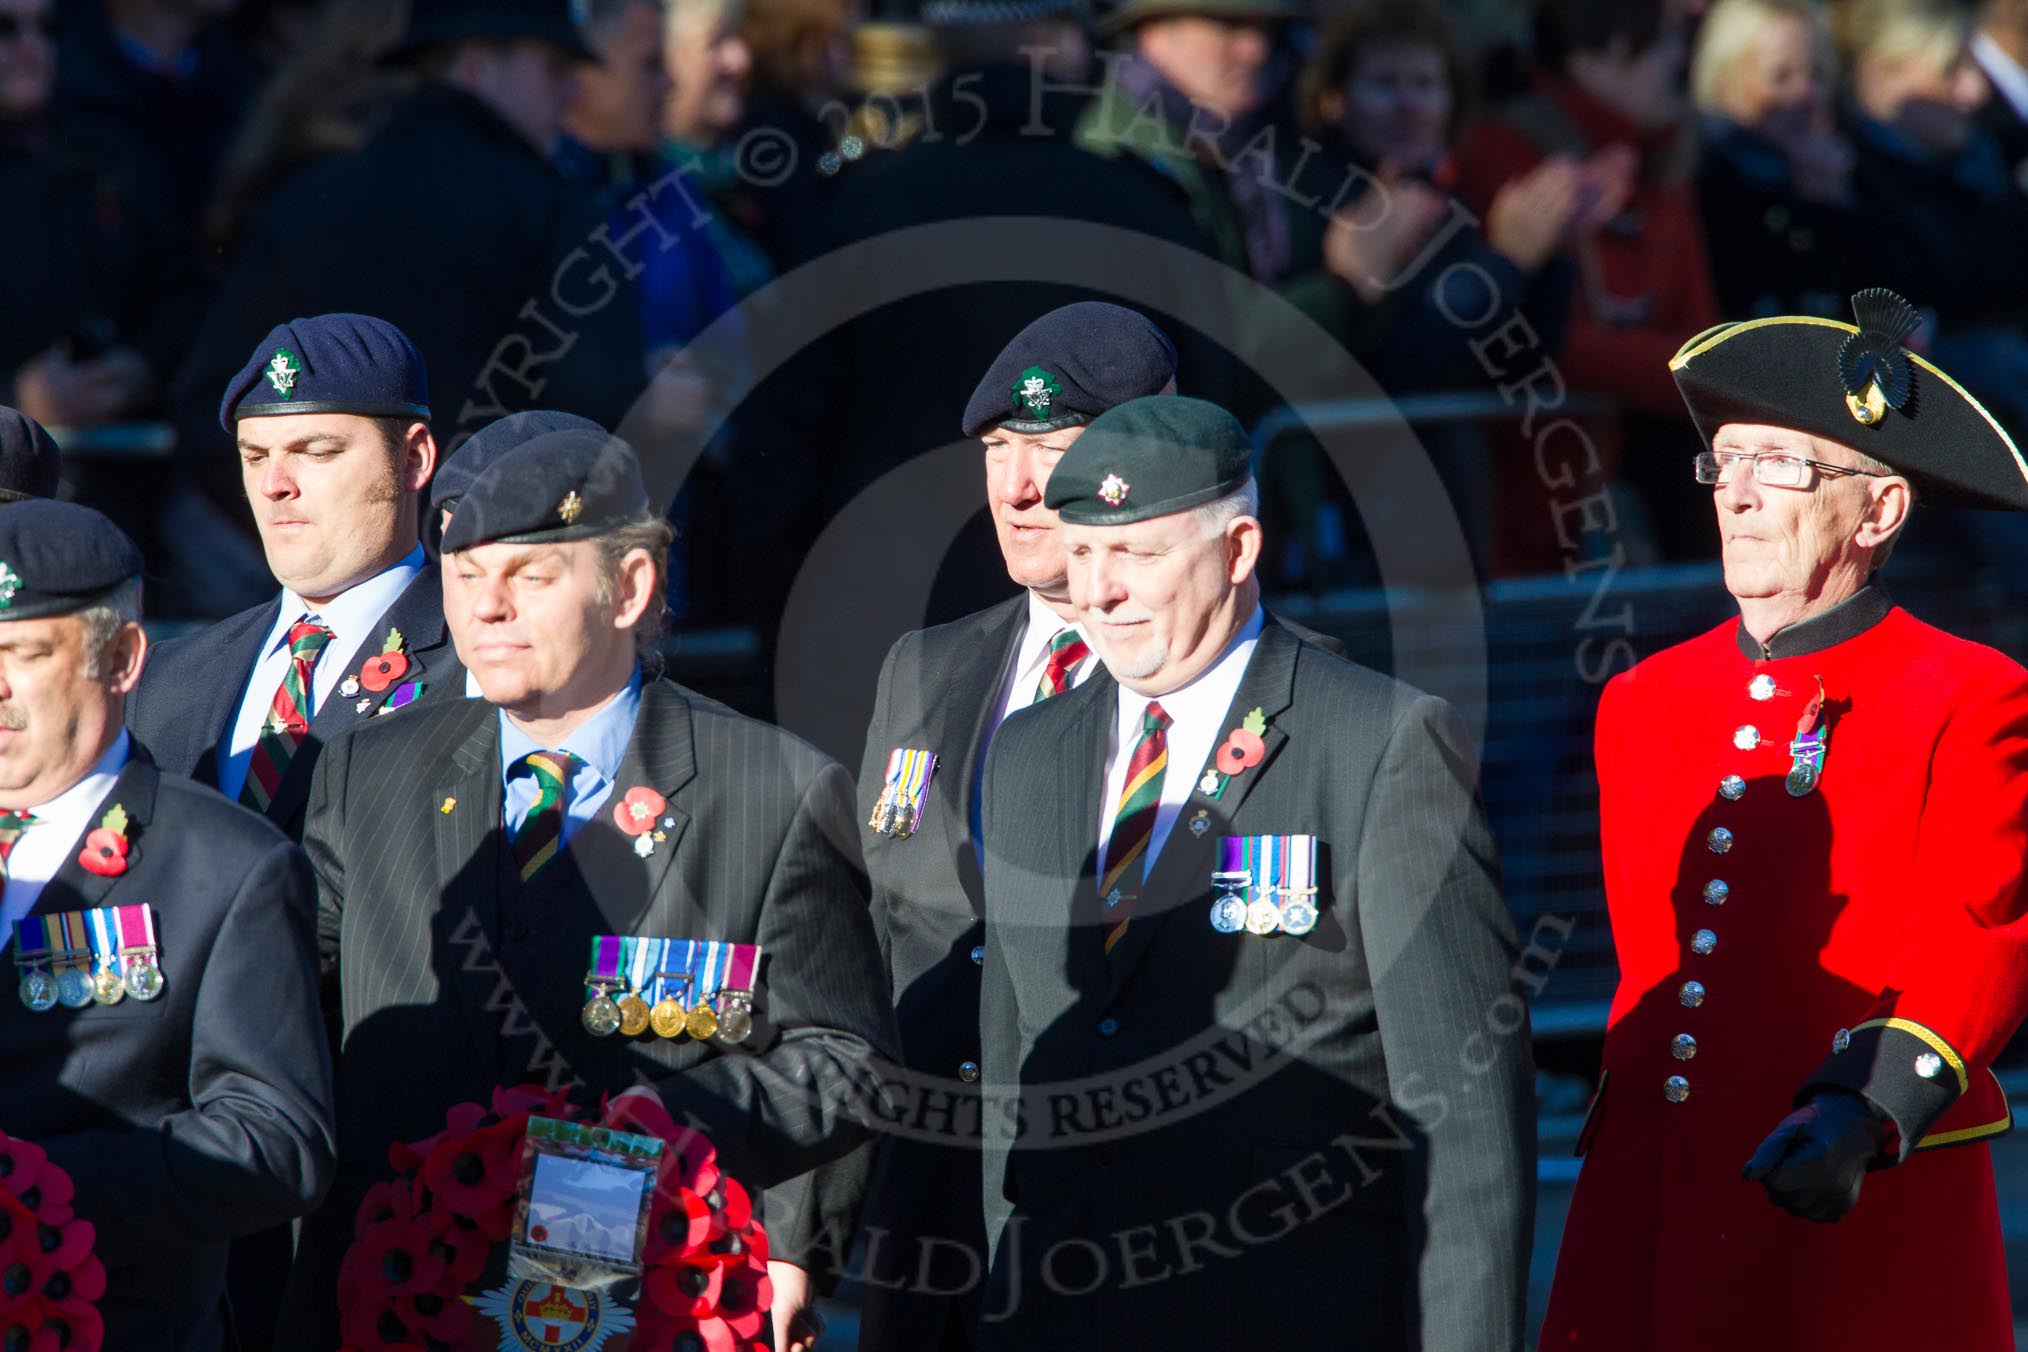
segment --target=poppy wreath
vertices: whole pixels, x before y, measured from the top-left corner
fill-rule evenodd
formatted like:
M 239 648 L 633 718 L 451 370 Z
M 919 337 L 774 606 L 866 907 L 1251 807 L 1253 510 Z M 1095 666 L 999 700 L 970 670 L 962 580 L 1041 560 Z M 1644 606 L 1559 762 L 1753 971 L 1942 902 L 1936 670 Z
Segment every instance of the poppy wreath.
M 561 1093 L 529 1085 L 494 1091 L 490 1105 L 466 1102 L 448 1110 L 445 1130 L 425 1140 L 391 1146 L 389 1157 L 398 1177 L 370 1188 L 355 1216 L 355 1241 L 343 1259 L 337 1290 L 344 1352 L 427 1352 L 501 1345 L 471 1302 L 513 1226 L 524 1137 L 530 1116 L 576 1121 L 657 1137 L 664 1142 L 651 1207 L 633 1329 L 604 1344 L 604 1352 L 742 1352 L 760 1348 L 772 1293 L 767 1273 L 768 1241 L 744 1188 L 719 1168 L 714 1149 L 703 1135 L 678 1125 L 651 1093 L 639 1089 L 602 1099 L 595 1119 Z
M 103 1344 L 103 1323 L 95 1303 L 105 1295 L 106 1279 L 102 1263 L 94 1253 L 95 1229 L 73 1214 L 74 1184 L 65 1170 L 50 1161 L 41 1147 L 0 1134 L 0 1349 L 19 1349 L 23 1352 L 98 1352 Z

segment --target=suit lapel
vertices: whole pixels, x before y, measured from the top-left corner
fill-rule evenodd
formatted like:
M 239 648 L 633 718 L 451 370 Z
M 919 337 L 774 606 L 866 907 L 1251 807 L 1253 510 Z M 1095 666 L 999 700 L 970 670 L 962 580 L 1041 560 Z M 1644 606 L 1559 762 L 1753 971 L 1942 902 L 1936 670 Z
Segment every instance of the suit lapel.
M 1179 923 L 1209 924 L 1191 905 L 1197 894 L 1207 891 L 1218 837 L 1228 834 L 1241 806 L 1273 763 L 1288 738 L 1275 719 L 1292 704 L 1294 672 L 1299 643 L 1271 618 L 1266 624 L 1219 729 L 1208 765 L 1190 768 L 1193 787 L 1143 884 L 1134 916 L 1108 958 L 1109 1000 L 1117 996 L 1158 934 L 1178 909 L 1192 912 Z M 1201 790 L 1204 772 L 1216 764 L 1217 748 L 1252 708 L 1259 707 L 1268 722 L 1261 761 L 1227 780 L 1217 798 Z M 1190 821 L 1203 811 L 1206 828 L 1200 833 L 1190 831 Z M 1168 773 L 1176 773 L 1184 767 L 1172 766 Z
M 537 1022 L 553 1042 L 576 1023 L 582 1003 L 583 976 L 590 939 L 598 935 L 635 935 L 664 883 L 691 821 L 679 798 L 697 775 L 690 707 L 678 689 L 664 680 L 646 680 L 635 724 L 612 791 L 595 819 L 576 828 L 564 855 L 580 875 L 585 893 L 582 903 L 568 908 L 566 924 L 549 949 L 537 990 L 521 993 Z M 651 787 L 666 803 L 648 837 L 653 851 L 644 858 L 635 851 L 637 838 L 618 829 L 614 813 L 629 791 Z
M 1054 837 L 1063 843 L 1058 860 L 1059 874 L 1075 881 L 1070 902 L 1067 968 L 1078 991 L 1106 990 L 1108 961 L 1100 935 L 1101 910 L 1097 888 L 1097 828 L 1104 800 L 1107 757 L 1117 705 L 1117 684 L 1102 667 L 1083 686 L 1056 699 L 1078 701 L 1076 720 L 1071 726 L 1058 762 L 1059 776 L 1055 804 L 1063 815 Z
M 306 742 L 291 761 L 265 815 L 280 825 L 292 821 L 307 799 L 314 770 L 315 750 L 373 715 L 380 705 L 404 685 L 427 680 L 429 661 L 441 655 L 445 641 L 440 572 L 427 564 L 377 620 L 349 658 L 339 683 L 316 710 Z M 384 690 L 373 692 L 362 687 L 350 697 L 341 692 L 346 678 L 357 680 L 365 663 L 380 654 L 390 630 L 401 631 L 408 668 Z
M 974 669 L 987 675 L 983 684 L 974 682 L 952 693 L 968 697 L 943 699 L 925 720 L 936 719 L 936 744 L 947 746 L 962 738 L 962 759 L 940 791 L 933 782 L 942 818 L 951 825 L 949 843 L 959 879 L 975 915 L 984 915 L 984 890 L 979 843 L 973 840 L 971 813 L 973 789 L 984 769 L 981 752 L 1010 664 L 1017 660 L 1016 648 L 1025 630 L 1028 597 L 1025 591 L 1011 601 L 985 614 L 976 639 L 980 651 L 998 655 L 994 663 L 978 663 Z
M 151 844 L 147 839 L 160 772 L 137 745 L 106 796 L 93 807 L 83 832 L 71 842 L 63 863 L 44 886 L 29 914 L 33 916 L 98 908 L 107 904 L 106 898 L 113 888 L 140 863 Z M 99 826 L 102 817 L 116 803 L 124 808 L 129 821 L 126 830 L 129 846 L 122 873 L 110 877 L 86 870 L 80 861 L 84 837 Z M 147 897 L 148 901 L 159 907 L 171 898 Z
M 208 632 L 204 654 L 190 653 L 201 660 L 200 670 L 237 671 L 243 675 L 237 684 L 221 681 L 197 681 L 183 688 L 196 691 L 194 701 L 203 706 L 190 711 L 190 725 L 205 730 L 206 742 L 192 762 L 191 779 L 215 788 L 219 781 L 218 765 L 222 749 L 229 749 L 234 722 L 251 684 L 262 654 L 262 643 L 277 621 L 281 602 L 279 595 L 273 602 L 221 622 Z M 272 699 L 273 690 L 262 692 L 261 699 Z
M 436 885 L 426 894 L 440 899 L 441 933 L 451 935 L 476 922 L 494 959 L 470 971 L 461 956 L 440 964 L 444 982 L 456 986 L 455 1000 L 494 1079 L 499 1051 L 497 1011 L 490 1009 L 499 976 L 500 925 L 498 891 L 504 835 L 497 709 L 481 701 L 471 701 L 469 733 L 441 763 L 425 802 L 435 815 Z

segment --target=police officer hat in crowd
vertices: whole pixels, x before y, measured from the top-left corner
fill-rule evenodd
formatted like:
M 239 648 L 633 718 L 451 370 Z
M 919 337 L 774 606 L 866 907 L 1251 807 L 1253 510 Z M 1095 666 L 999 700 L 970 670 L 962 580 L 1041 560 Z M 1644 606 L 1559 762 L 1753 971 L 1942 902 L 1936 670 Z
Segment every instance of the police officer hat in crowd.
M 61 453 L 51 436 L 38 421 L 13 408 L 0 405 L 0 503 L 56 496 L 61 476 Z
M 402 61 L 437 47 L 472 40 L 506 41 L 531 40 L 547 42 L 583 61 L 598 61 L 597 55 L 586 43 L 578 16 L 580 5 L 567 0 L 413 0 L 408 27 L 390 59 Z
M 46 499 L 34 499 L 0 504 L 0 622 L 69 614 L 104 601 L 123 584 L 141 576 L 142 559 L 138 548 L 108 517 L 82 505 Z
M 568 429 L 535 434 L 502 451 L 465 489 L 441 544 L 447 555 L 488 543 L 544 544 L 569 542 L 604 534 L 640 518 L 650 510 L 638 458 L 629 444 L 595 426 L 592 430 Z
M 971 439 L 995 427 L 1026 434 L 1040 434 L 1086 423 L 1122 403 L 1163 391 L 1175 377 L 1177 356 L 1173 343 L 1155 324 L 1134 310 L 1101 302 L 1078 302 L 1053 310 L 1027 325 L 999 354 L 969 399 L 963 417 L 962 434 Z
M 1889 466 L 1914 484 L 1919 502 L 2014 511 L 2028 509 L 2028 459 L 1990 412 L 1944 371 L 1903 345 L 1920 324 L 1920 315 L 1903 297 L 1876 287 L 1851 298 L 1857 325 L 1812 316 L 1783 316 L 1719 325 L 1691 339 L 1671 360 L 1671 371 L 1707 444 L 1725 423 L 1752 423 L 1790 428 L 1856 450 Z
M 427 374 L 421 352 L 401 329 L 382 319 L 358 314 L 336 313 L 288 321 L 275 327 L 257 347 L 245 367 L 229 382 L 220 406 L 220 426 L 232 434 L 239 419 L 296 414 L 345 413 L 376 418 L 408 418 L 426 422 L 430 416 Z
M 1135 399 L 1098 416 L 1056 463 L 1046 487 L 1045 501 L 1068 525 L 1121 526 L 1184 511 L 1227 496 L 1245 484 L 1252 475 L 1252 446 L 1242 425 L 1229 411 L 1206 401 L 1176 395 Z

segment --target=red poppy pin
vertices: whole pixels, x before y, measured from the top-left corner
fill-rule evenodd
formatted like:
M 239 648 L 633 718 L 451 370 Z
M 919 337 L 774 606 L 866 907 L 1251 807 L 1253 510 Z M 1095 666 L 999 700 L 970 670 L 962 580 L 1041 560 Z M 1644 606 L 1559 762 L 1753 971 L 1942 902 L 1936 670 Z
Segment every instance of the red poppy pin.
M 628 791 L 613 810 L 614 820 L 621 831 L 634 838 L 634 853 L 644 859 L 652 855 L 655 843 L 666 838 L 664 831 L 658 828 L 658 821 L 666 806 L 666 799 L 650 787 L 641 786 Z
M 86 836 L 78 861 L 88 871 L 99 876 L 116 877 L 126 872 L 130 843 L 127 837 L 128 818 L 123 806 L 116 803 L 102 818 L 100 825 Z
M 398 628 L 390 628 L 381 652 L 367 661 L 359 672 L 359 683 L 369 692 L 377 694 L 385 691 L 408 671 L 408 660 L 404 650 L 405 640 Z

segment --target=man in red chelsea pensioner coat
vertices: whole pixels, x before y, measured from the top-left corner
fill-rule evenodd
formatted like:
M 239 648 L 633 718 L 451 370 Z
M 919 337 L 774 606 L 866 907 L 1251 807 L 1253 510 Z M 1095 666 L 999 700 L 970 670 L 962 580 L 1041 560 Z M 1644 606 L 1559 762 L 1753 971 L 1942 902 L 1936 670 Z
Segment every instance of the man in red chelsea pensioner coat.
M 1918 317 L 1902 298 L 1874 289 L 1852 298 L 1858 325 L 1794 316 L 1723 325 L 1690 340 L 1670 365 L 1709 450 L 1697 456 L 1696 479 L 1714 494 L 1727 585 L 1741 618 L 1639 664 L 1607 685 L 1595 728 L 1604 875 L 1621 976 L 1541 1344 L 1542 1349 L 2011 1350 L 2014 1345 L 1989 1140 L 2011 1126 L 2006 1100 L 1988 1067 L 2028 1010 L 2028 671 L 1998 652 L 1930 628 L 1891 602 L 1876 574 L 1917 502 L 2007 510 L 2028 509 L 2028 464 L 2010 436 L 1950 376 L 1904 347 Z

